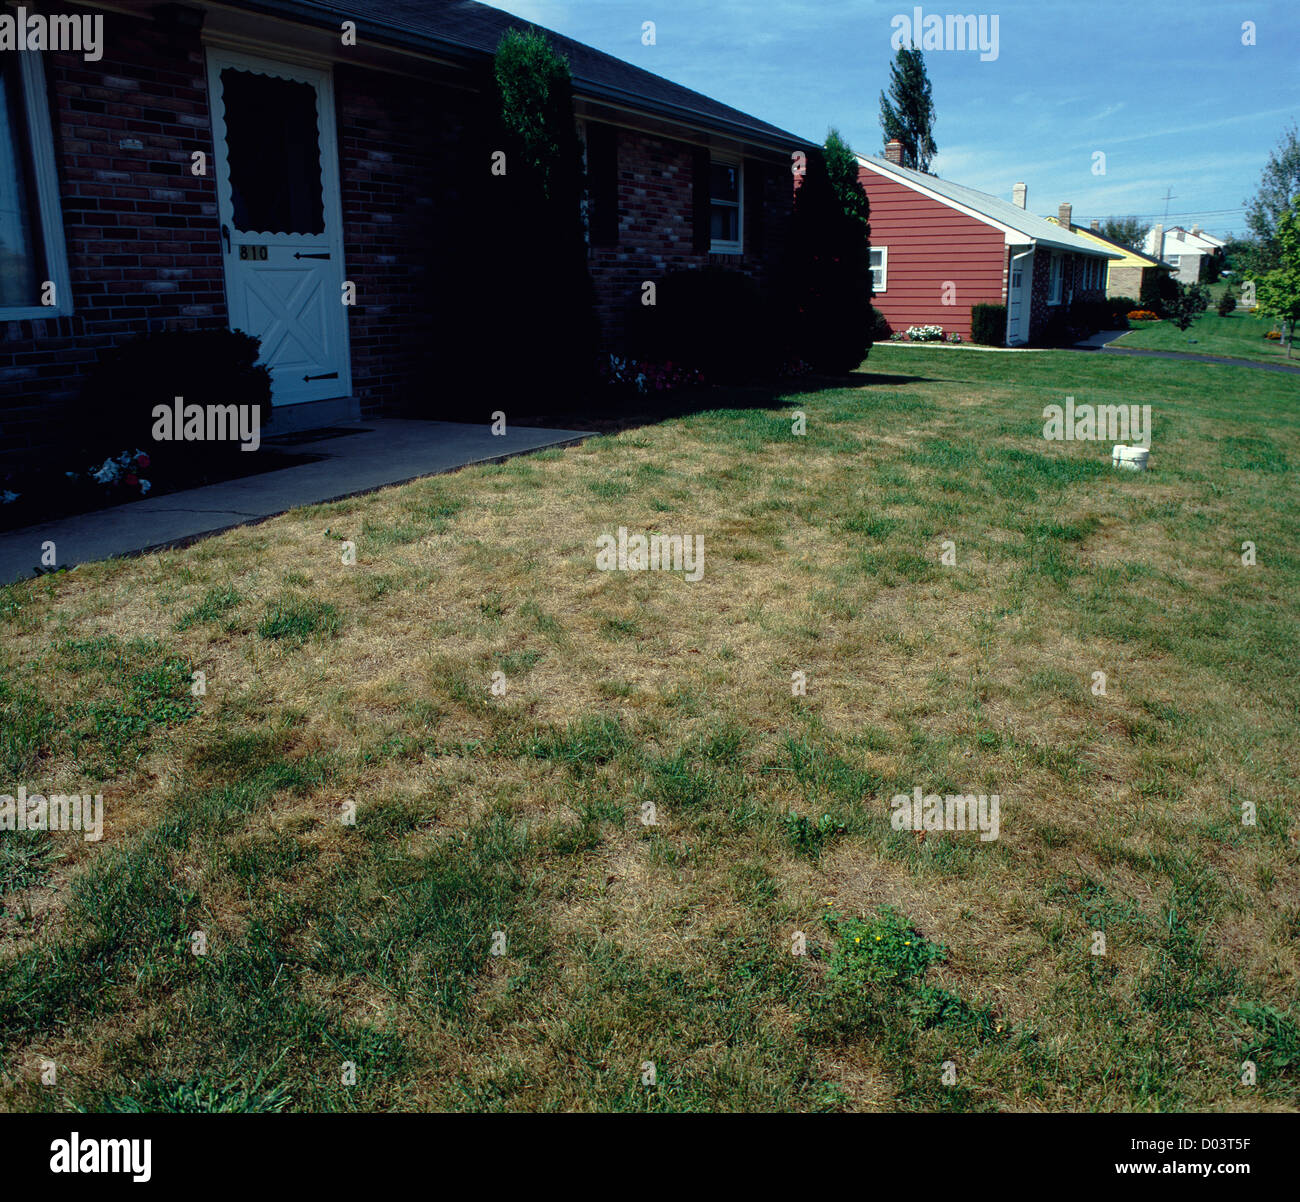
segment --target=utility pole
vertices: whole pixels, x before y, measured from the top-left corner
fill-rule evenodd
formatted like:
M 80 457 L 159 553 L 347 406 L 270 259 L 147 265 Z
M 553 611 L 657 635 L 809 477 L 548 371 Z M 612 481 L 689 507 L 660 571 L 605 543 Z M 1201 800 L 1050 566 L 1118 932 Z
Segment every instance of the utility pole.
M 1164 214 L 1162 220 L 1160 245 L 1155 248 L 1155 257 L 1159 260 L 1163 261 L 1164 255 L 1164 241 L 1167 231 L 1167 224 L 1170 202 L 1172 198 L 1172 186 L 1168 186 L 1166 191 Z

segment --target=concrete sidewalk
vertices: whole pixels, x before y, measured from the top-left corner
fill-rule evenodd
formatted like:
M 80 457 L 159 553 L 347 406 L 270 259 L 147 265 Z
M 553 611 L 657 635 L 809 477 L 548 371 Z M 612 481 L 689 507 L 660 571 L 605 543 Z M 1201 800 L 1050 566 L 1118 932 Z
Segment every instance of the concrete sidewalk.
M 59 568 L 181 544 L 240 525 L 256 522 L 297 507 L 338 499 L 481 462 L 489 462 L 590 437 L 587 432 L 509 425 L 505 435 L 493 436 L 488 425 L 379 419 L 358 424 L 355 433 L 292 444 L 286 451 L 326 456 L 318 461 L 144 500 L 0 534 L 0 585 L 34 575 L 45 541 L 54 541 Z

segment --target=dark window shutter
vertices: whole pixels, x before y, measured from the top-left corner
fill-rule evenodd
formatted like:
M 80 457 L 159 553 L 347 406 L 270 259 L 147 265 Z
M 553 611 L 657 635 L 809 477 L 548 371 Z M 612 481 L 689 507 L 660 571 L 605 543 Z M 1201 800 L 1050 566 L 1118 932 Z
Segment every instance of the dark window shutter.
M 619 238 L 617 130 L 612 126 L 592 122 L 588 127 L 587 154 L 591 245 L 600 247 L 617 246 Z
M 767 174 L 766 165 L 749 158 L 744 164 L 744 202 L 743 227 L 744 248 L 750 255 L 761 256 L 765 249 L 765 220 L 764 197 Z
M 693 219 L 694 249 L 696 253 L 707 253 L 711 245 L 710 201 L 710 155 L 706 148 L 696 148 L 694 155 L 693 178 Z

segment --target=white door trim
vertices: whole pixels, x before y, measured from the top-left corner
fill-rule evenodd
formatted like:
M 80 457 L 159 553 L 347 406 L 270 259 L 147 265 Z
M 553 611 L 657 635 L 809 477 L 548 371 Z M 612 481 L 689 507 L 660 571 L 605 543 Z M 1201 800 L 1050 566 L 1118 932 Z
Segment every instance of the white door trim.
M 228 312 L 233 317 L 236 307 L 232 304 L 231 269 L 235 260 L 233 246 L 236 237 L 248 245 L 268 240 L 259 234 L 238 234 L 233 227 L 233 202 L 226 148 L 226 127 L 220 75 L 224 68 L 232 67 L 258 74 L 312 84 L 317 93 L 323 214 L 325 226 L 323 245 L 330 257 L 333 300 L 326 296 L 327 316 L 338 339 L 338 379 L 321 386 L 328 395 L 275 399 L 277 406 L 352 395 L 350 340 L 347 308 L 342 303 L 341 287 L 346 278 L 341 197 L 341 171 L 337 142 L 335 105 L 330 66 L 266 58 L 231 49 L 215 41 L 206 43 L 206 68 L 218 203 L 218 223 L 231 229 L 231 247 L 221 238 L 223 273 Z

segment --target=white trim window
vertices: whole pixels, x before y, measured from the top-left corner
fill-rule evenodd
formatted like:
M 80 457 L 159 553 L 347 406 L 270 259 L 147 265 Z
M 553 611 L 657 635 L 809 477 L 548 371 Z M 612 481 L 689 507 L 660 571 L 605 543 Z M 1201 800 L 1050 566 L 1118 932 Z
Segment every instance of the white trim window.
M 1165 262 L 1176 269 L 1181 267 L 1181 255 L 1165 255 Z
M 709 167 L 710 199 L 710 251 L 714 254 L 741 254 L 743 250 L 743 164 L 739 161 L 711 157 Z
M 70 314 L 72 308 L 52 136 L 40 54 L 30 52 L 0 54 L 0 320 L 20 320 Z
M 1059 305 L 1062 299 L 1063 281 L 1063 255 L 1053 252 L 1050 258 L 1049 273 L 1049 288 L 1048 305 Z
M 887 288 L 887 277 L 888 247 L 871 247 L 870 252 L 870 265 L 872 280 L 873 293 L 879 294 L 885 292 Z

